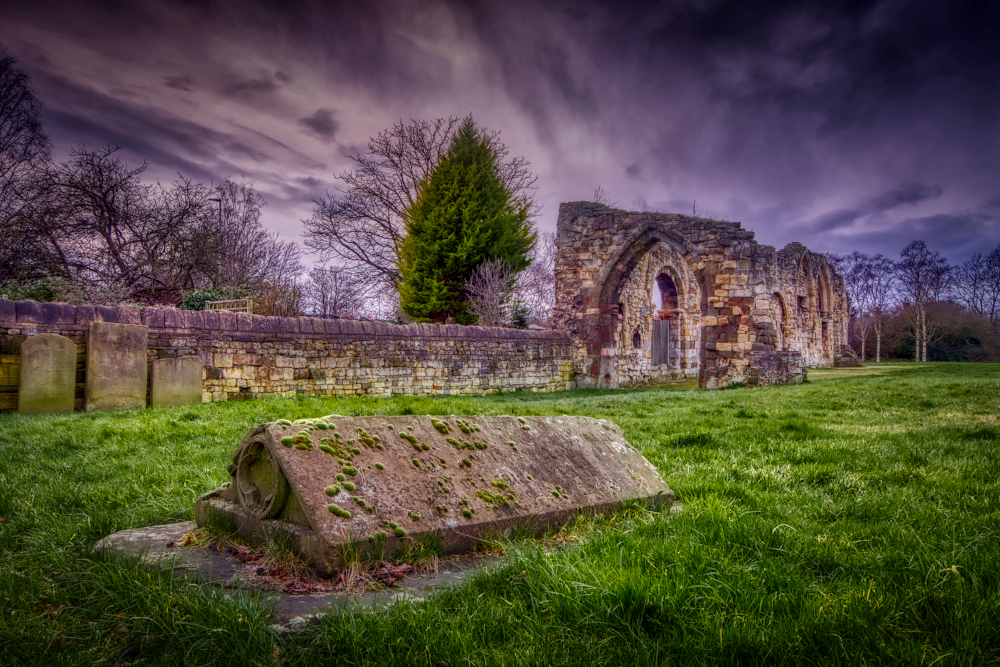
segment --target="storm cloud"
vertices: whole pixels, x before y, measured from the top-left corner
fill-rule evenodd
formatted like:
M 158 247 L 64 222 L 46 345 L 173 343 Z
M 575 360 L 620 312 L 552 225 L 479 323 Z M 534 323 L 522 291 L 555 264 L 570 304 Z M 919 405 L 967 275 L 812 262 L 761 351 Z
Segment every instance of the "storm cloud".
M 348 156 L 363 150 L 369 138 L 399 120 L 473 114 L 479 123 L 500 131 L 512 153 L 527 156 L 539 178 L 540 229 L 553 230 L 559 202 L 588 199 L 599 185 L 624 207 L 643 200 L 654 210 L 711 211 L 755 231 L 759 240 L 778 247 L 799 240 L 815 250 L 841 252 L 857 249 L 894 255 L 917 236 L 955 261 L 1000 243 L 1000 39 L 1000 5 L 984 3 L 876 2 L 780 3 L 685 0 L 670 3 L 532 2 L 425 2 L 335 3 L 301 0 L 279 3 L 215 1 L 192 3 L 60 3 L 43 0 L 4 11 L 0 41 L 28 72 L 45 107 L 45 122 L 58 156 L 79 144 L 120 143 L 131 161 L 149 161 L 152 176 L 172 179 L 177 172 L 215 181 L 227 176 L 252 178 L 268 199 L 267 222 L 294 239 L 315 198 L 338 184 L 334 175 L 352 166 Z

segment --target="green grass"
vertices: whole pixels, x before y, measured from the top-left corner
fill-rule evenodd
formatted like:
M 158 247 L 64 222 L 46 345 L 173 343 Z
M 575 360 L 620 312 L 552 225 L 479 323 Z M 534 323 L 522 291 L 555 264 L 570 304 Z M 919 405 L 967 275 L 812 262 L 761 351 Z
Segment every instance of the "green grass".
M 995 365 L 897 364 L 876 374 L 816 373 L 812 382 L 794 387 L 713 392 L 637 391 L 512 394 L 473 398 L 305 399 L 218 404 L 168 410 L 41 417 L 0 414 L 0 588 L 0 662 L 7 664 L 344 665 L 933 665 L 938 666 L 1000 664 L 1000 367 Z M 507 557 L 461 586 L 421 603 L 327 618 L 301 634 L 279 635 L 268 630 L 267 610 L 254 595 L 231 599 L 89 547 L 114 530 L 191 519 L 194 497 L 222 483 L 236 443 L 250 426 L 265 420 L 333 414 L 445 414 L 586 415 L 613 419 L 661 472 L 684 506 L 668 514 L 632 509 L 608 520 L 583 521 L 569 529 L 580 541 L 552 550 L 524 541 L 507 544 Z

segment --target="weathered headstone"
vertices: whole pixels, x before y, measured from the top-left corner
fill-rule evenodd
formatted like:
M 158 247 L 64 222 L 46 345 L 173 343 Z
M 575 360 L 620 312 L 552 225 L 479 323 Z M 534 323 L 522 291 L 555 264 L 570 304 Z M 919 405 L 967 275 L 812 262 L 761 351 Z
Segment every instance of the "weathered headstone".
M 150 407 L 165 407 L 202 403 L 202 376 L 203 364 L 197 355 L 176 358 L 161 358 L 153 360 L 151 364 L 150 389 Z
M 233 482 L 202 497 L 195 503 L 197 524 L 222 523 L 255 540 L 283 529 L 304 558 L 321 574 L 329 574 L 342 563 L 342 549 L 355 545 L 386 557 L 414 540 L 432 539 L 450 553 L 471 550 L 478 540 L 502 534 L 513 527 L 536 531 L 558 528 L 580 512 L 598 513 L 615 510 L 627 501 L 642 500 L 670 506 L 675 498 L 652 465 L 624 439 L 621 429 L 611 422 L 583 417 L 326 417 L 313 420 L 281 421 L 253 428 L 239 446 L 229 469 Z
M 76 379 L 77 347 L 71 339 L 60 335 L 44 333 L 27 338 L 20 346 L 20 370 L 18 394 L 18 411 L 25 414 L 66 413 L 74 410 Z
M 85 407 L 86 411 L 128 409 L 146 406 L 147 382 L 147 326 L 101 322 L 90 322 L 88 335 L 85 395 Z

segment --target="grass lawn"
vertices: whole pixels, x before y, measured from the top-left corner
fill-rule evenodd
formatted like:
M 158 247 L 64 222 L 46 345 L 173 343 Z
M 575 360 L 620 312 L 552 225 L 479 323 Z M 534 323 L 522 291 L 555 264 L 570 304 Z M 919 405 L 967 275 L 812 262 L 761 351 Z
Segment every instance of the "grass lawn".
M 304 399 L 215 404 L 168 410 L 41 417 L 0 414 L 0 664 L 353 665 L 764 665 L 1000 665 L 1000 365 L 896 363 L 872 370 L 815 372 L 804 386 L 707 392 L 666 390 L 501 395 L 478 398 Z M 115 530 L 192 519 L 194 497 L 221 484 L 238 439 L 258 421 L 330 414 L 456 414 L 585 415 L 612 419 L 660 471 L 683 505 L 669 514 L 632 510 L 606 522 L 584 521 L 571 529 L 580 540 L 556 550 L 525 542 L 507 545 L 507 557 L 457 589 L 443 592 L 423 603 L 331 617 L 301 633 L 279 635 L 268 629 L 267 613 L 258 598 L 223 599 L 213 590 L 89 550 L 93 542 Z

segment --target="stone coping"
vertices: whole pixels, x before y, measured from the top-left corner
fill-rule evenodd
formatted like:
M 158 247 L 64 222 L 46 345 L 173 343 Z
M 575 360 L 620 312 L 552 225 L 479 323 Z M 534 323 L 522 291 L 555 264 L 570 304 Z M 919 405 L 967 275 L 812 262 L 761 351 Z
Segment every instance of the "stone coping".
M 196 331 L 244 332 L 250 334 L 303 334 L 327 337 L 348 336 L 355 338 L 377 338 L 472 339 L 549 340 L 565 343 L 572 341 L 567 333 L 554 330 L 527 330 L 492 327 L 421 324 L 400 325 L 382 322 L 304 317 L 274 317 L 224 311 L 192 311 L 159 307 L 140 308 L 133 306 L 111 307 L 62 303 L 42 303 L 30 300 L 15 301 L 0 298 L 0 328 L 22 328 L 26 326 L 44 326 L 85 330 L 91 321 L 146 325 L 154 331 L 158 329 Z

